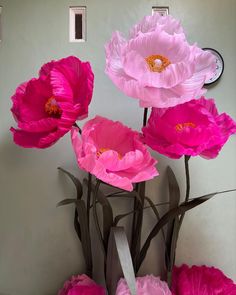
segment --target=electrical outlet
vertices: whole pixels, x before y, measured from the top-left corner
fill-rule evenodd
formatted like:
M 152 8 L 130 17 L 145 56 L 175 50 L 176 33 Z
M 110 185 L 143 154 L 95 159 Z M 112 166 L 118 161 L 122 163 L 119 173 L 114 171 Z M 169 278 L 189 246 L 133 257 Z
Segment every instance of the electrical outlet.
M 70 20 L 69 27 L 69 38 L 70 42 L 85 42 L 86 40 L 86 7 L 84 6 L 74 6 L 69 8 L 69 22 Z

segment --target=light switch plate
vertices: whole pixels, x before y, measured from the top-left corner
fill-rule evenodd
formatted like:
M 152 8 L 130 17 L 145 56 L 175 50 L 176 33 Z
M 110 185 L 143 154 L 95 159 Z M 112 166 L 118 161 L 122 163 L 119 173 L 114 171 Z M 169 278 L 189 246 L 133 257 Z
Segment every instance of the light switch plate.
M 152 9 L 152 14 L 157 13 L 162 14 L 160 15 L 164 16 L 169 14 L 169 7 L 165 7 L 153 6 Z

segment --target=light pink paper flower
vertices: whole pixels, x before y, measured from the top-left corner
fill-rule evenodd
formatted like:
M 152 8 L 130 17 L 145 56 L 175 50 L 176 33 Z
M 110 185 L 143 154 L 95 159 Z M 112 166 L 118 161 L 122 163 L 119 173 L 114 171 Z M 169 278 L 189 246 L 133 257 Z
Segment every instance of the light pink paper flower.
M 89 62 L 82 62 L 76 57 L 71 56 L 57 61 L 53 61 L 43 66 L 40 71 L 40 75 L 38 79 L 33 78 L 29 81 L 22 84 L 17 88 L 15 93 L 12 98 L 13 106 L 11 110 L 18 124 L 18 129 L 11 128 L 15 143 L 23 147 L 30 148 L 34 147 L 39 148 L 45 148 L 50 146 L 56 142 L 62 136 L 69 131 L 77 119 L 82 119 L 88 115 L 88 106 L 92 97 L 94 77 Z
M 170 295 L 172 294 L 168 287 L 167 283 L 163 281 L 161 281 L 159 277 L 155 277 L 152 275 L 147 275 L 145 276 L 136 278 L 136 285 L 137 295 Z M 125 279 L 121 278 L 117 286 L 116 295 L 129 295 L 131 294 Z
M 106 293 L 104 288 L 98 285 L 92 280 L 87 276 L 84 273 L 83 275 L 73 276 L 70 280 L 66 281 L 63 287 L 58 293 L 58 295 L 105 295 Z
M 201 266 L 194 266 L 190 267 L 186 265 L 181 265 L 183 266 L 174 268 L 173 275 L 172 287 L 173 295 L 232 295 L 236 295 L 236 286 L 231 279 L 227 278 L 220 270 L 213 267 Z
M 86 123 L 82 131 L 82 137 L 80 138 L 77 127 L 72 129 L 72 142 L 76 155 L 79 167 L 91 173 L 101 180 L 109 184 L 129 191 L 133 188 L 132 183 L 135 183 L 151 179 L 158 174 L 158 173 L 155 167 L 156 161 L 152 158 L 145 145 L 140 140 L 140 134 L 123 125 L 119 122 L 115 122 L 98 116 Z
M 184 31 L 181 25 L 180 21 L 177 20 L 170 15 L 162 15 L 158 13 L 154 13 L 153 15 L 149 15 L 144 17 L 141 21 L 133 26 L 130 31 L 129 38 L 130 39 L 137 37 L 139 34 L 143 34 L 155 31 L 156 30 L 160 29 L 171 35 L 178 34 L 184 34 Z
M 175 107 L 164 109 L 153 108 L 147 126 L 143 128 L 143 131 L 146 143 L 154 150 L 171 158 L 177 159 L 184 155 L 195 156 L 199 155 L 206 158 L 215 158 L 223 146 L 231 135 L 236 132 L 236 123 L 225 113 L 219 114 L 217 110 L 213 99 L 206 99 L 203 97 L 198 100 L 193 100 Z
M 191 46 L 186 40 L 183 30 L 178 21 L 169 16 L 162 17 L 155 14 L 145 18 L 131 30 L 130 38 L 127 40 L 118 32 L 113 33 L 111 41 L 106 46 L 106 73 L 117 87 L 127 95 L 131 97 L 138 98 L 142 107 L 153 107 L 164 108 L 174 106 L 188 101 L 193 97 L 201 96 L 205 92 L 202 88 L 206 80 L 213 76 L 216 68 L 215 60 L 212 54 L 201 49 L 195 45 Z

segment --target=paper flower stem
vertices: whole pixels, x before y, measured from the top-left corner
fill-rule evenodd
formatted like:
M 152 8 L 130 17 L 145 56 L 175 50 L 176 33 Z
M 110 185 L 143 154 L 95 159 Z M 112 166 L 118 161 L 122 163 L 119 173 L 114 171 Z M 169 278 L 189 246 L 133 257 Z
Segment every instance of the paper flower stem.
M 190 194 L 190 177 L 189 164 L 190 156 L 185 155 L 184 157 L 185 167 L 186 183 L 186 190 L 185 201 L 187 202 L 189 200 Z M 179 231 L 182 224 L 185 214 L 186 213 L 183 213 L 180 218 L 179 227 Z
M 92 176 L 89 172 L 88 175 L 88 182 L 87 197 L 87 215 L 88 225 L 90 225 L 90 212 L 91 198 L 91 194 L 92 190 L 91 189 Z

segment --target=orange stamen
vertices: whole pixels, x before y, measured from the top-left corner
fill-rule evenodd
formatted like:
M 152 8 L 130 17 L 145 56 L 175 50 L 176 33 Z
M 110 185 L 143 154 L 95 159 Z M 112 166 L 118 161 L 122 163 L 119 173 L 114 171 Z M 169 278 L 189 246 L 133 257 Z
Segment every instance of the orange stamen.
M 176 131 L 180 132 L 184 130 L 186 127 L 195 128 L 196 128 L 196 124 L 195 124 L 191 122 L 186 122 L 184 123 L 180 123 L 176 125 L 175 126 Z
M 111 150 L 108 148 L 100 148 L 96 153 L 96 154 L 98 158 L 105 152 Z M 118 157 L 120 161 L 122 158 L 121 154 L 118 153 Z
M 150 71 L 155 72 L 159 72 L 159 73 L 166 69 L 166 67 L 170 65 L 171 63 L 168 58 L 165 57 L 161 55 L 151 55 L 145 58 L 145 59 L 149 67 Z
M 51 116 L 60 117 L 60 116 L 62 112 L 55 98 L 53 97 L 54 96 L 50 97 L 47 101 L 45 105 L 45 109 L 46 113 L 47 113 Z

